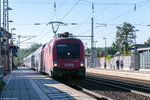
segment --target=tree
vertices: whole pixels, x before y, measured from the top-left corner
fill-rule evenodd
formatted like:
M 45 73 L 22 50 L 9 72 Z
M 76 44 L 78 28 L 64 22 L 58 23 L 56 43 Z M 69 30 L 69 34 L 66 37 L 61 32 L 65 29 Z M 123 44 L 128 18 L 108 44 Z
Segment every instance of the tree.
M 102 52 L 102 48 L 98 48 L 100 47 L 96 48 L 93 48 L 93 52 L 95 53 L 96 57 L 100 57 L 100 55 Z M 90 56 L 91 54 L 90 50 L 91 52 L 91 48 L 87 48 L 86 50 L 85 48 L 85 54 L 86 56 Z
M 108 55 L 112 55 L 116 54 L 117 51 L 118 50 L 112 47 L 107 47 L 107 53 Z
M 119 50 L 119 44 L 116 43 L 118 42 L 113 42 L 111 48 L 115 51 Z
M 113 43 L 113 47 L 119 50 L 120 52 L 126 54 L 124 55 L 128 55 L 129 54 L 129 50 L 128 49 L 131 44 L 133 44 L 133 39 L 137 38 L 136 37 L 134 34 L 135 32 L 134 28 L 136 28 L 129 23 L 125 22 L 124 22 L 122 26 L 117 26 L 116 29 L 117 27 L 116 38 L 116 43 Z
M 147 40 L 148 41 L 143 44 L 150 44 L 150 38 Z

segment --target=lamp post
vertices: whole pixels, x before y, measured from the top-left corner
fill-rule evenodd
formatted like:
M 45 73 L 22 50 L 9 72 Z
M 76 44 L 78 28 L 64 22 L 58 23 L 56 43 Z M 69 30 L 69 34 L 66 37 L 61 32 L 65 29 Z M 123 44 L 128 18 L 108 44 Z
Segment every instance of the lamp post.
M 105 57 L 104 66 L 105 70 L 107 65 L 106 61 L 106 57 L 107 53 L 106 55 L 107 51 L 106 53 L 107 42 L 107 38 L 104 37 L 103 39 L 105 40 Z
M 95 49 L 96 47 L 96 43 L 99 41 L 94 41 L 95 45 Z
M 135 37 L 134 35 L 135 41 L 134 48 L 135 46 L 134 51 L 134 57 L 135 55 L 134 60 L 135 58 L 134 63 L 135 67 L 134 65 L 135 69 L 139 69 L 138 66 L 139 65 L 138 62 L 139 64 L 138 60 L 138 56 L 136 43 L 136 39 L 137 35 L 136 37 L 136 32 L 139 31 L 138 29 L 133 31 L 135 31 Z
M 10 70 L 12 70 L 13 66 L 13 44 L 14 46 L 13 41 L 13 30 L 17 30 L 14 28 L 12 28 L 11 31 L 11 37 L 10 46 L 12 47 L 11 50 L 11 58 L 10 62 L 11 60 L 10 66 Z
M 136 44 L 136 39 L 137 35 L 136 37 L 136 32 L 140 30 L 137 30 L 139 29 L 135 30 L 135 37 L 134 35 L 135 41 L 135 46 Z
M 18 59 L 19 65 L 20 66 L 21 57 L 20 56 L 20 39 L 21 35 L 18 35 L 18 45 L 19 49 L 18 54 L 19 61 Z

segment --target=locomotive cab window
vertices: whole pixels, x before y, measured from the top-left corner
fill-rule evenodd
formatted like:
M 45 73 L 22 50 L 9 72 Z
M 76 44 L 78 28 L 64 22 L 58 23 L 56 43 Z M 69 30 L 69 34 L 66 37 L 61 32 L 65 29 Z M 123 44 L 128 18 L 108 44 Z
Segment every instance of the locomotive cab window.
M 74 43 L 70 43 L 66 44 L 57 44 L 57 57 L 62 59 L 75 58 L 80 58 L 80 44 Z

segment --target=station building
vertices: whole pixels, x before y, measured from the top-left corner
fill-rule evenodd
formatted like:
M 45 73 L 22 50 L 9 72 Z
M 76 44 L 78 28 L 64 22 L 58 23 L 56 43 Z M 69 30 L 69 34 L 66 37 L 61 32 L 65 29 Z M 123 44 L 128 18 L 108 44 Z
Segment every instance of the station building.
M 144 69 L 149 70 L 150 70 L 150 47 L 146 47 L 148 48 L 140 48 L 136 51 L 138 51 L 139 59 L 139 66 L 142 71 L 142 69 L 146 70 Z
M 131 51 L 132 52 L 131 55 L 131 66 L 134 68 L 132 69 L 139 70 L 148 70 L 149 72 L 150 68 L 150 44 L 135 44 L 130 48 L 132 48 Z

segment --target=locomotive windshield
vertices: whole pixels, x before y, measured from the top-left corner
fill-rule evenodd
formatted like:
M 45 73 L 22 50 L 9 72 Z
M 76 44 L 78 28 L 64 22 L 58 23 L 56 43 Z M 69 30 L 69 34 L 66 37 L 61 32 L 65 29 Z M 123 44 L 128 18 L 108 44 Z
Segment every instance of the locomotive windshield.
M 74 43 L 69 43 L 67 44 L 57 44 L 57 57 L 60 58 L 64 59 L 73 58 L 80 58 L 80 44 Z

